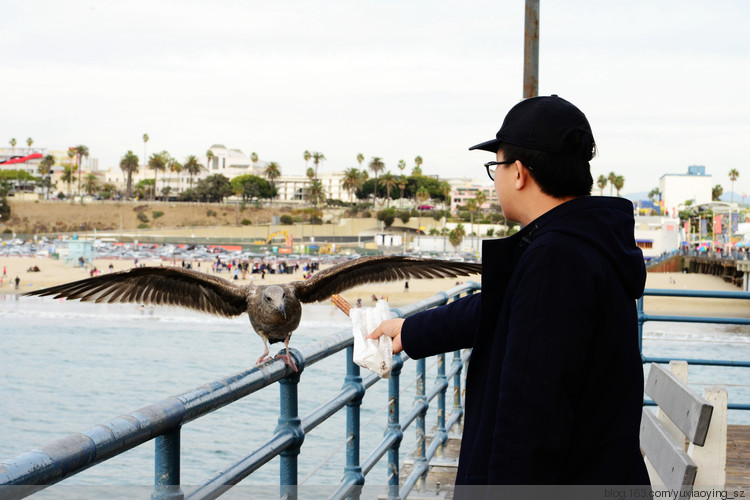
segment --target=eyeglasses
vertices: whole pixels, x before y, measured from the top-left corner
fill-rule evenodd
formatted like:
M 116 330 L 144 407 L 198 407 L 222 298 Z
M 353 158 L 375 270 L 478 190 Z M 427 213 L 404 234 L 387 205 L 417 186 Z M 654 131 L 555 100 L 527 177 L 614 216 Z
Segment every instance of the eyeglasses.
M 495 167 L 499 165 L 506 165 L 510 164 L 515 163 L 516 160 L 511 160 L 509 161 L 504 161 L 500 162 L 496 161 L 491 161 L 484 164 L 488 175 L 493 182 L 496 168 Z

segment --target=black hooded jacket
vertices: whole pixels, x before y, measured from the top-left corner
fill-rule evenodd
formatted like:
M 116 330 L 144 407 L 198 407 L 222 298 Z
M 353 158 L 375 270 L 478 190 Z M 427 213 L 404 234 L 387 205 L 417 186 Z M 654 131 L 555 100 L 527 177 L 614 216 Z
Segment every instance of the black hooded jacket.
M 539 217 L 513 236 L 483 243 L 482 293 L 407 318 L 402 328 L 402 342 L 407 355 L 416 358 L 473 347 L 467 375 L 465 419 L 456 484 L 649 484 L 639 445 L 639 431 L 643 394 L 643 374 L 638 345 L 636 299 L 643 294 L 646 274 L 642 254 L 635 244 L 632 204 L 621 198 L 583 197 L 566 202 Z

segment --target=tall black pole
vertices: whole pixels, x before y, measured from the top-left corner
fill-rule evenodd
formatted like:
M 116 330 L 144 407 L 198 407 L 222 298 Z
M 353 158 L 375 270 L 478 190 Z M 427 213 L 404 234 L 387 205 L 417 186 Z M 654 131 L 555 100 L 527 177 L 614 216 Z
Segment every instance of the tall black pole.
M 523 93 L 523 98 L 538 96 L 539 55 L 539 0 L 525 0 L 525 25 L 524 48 L 524 70 Z

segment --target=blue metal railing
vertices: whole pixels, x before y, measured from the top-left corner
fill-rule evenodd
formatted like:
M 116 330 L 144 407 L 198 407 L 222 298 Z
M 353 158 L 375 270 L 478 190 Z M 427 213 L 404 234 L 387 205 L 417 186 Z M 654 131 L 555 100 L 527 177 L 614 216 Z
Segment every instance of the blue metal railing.
M 388 498 L 406 498 L 415 485 L 422 485 L 430 463 L 435 454 L 440 457 L 452 426 L 460 422 L 463 415 L 460 396 L 461 373 L 471 353 L 454 353 L 450 372 L 445 373 L 445 354 L 438 356 L 437 379 L 429 393 L 425 393 L 426 369 L 425 360 L 417 360 L 417 402 L 405 417 L 400 420 L 399 389 L 402 366 L 409 358 L 405 354 L 395 355 L 389 383 L 388 418 L 385 436 L 364 461 L 360 462 L 360 405 L 366 391 L 381 379 L 374 372 L 362 378 L 359 366 L 353 363 L 353 339 L 351 330 L 347 329 L 299 349 L 289 349 L 300 372 L 294 374 L 282 360 L 276 360 L 204 385 L 119 417 L 109 422 L 49 443 L 40 448 L 0 463 L 0 498 L 22 498 L 150 441 L 155 440 L 155 473 L 153 499 L 203 499 L 216 498 L 274 458 L 280 455 L 280 496 L 297 499 L 298 470 L 296 462 L 307 433 L 346 406 L 346 464 L 341 485 L 331 498 L 343 498 L 357 494 L 367 475 L 384 455 L 388 454 Z M 280 416 L 273 436 L 247 456 L 209 478 L 187 494 L 180 487 L 180 431 L 182 426 L 268 386 L 279 381 L 280 393 Z M 304 417 L 298 415 L 298 383 L 306 367 L 335 354 L 346 348 L 347 375 L 341 391 Z M 403 308 L 391 310 L 399 317 L 405 317 L 479 290 L 480 284 L 469 282 Z M 399 485 L 399 448 L 404 432 L 416 419 L 417 451 L 413 471 L 403 484 Z M 438 425 L 429 449 L 425 449 L 425 417 L 430 404 L 437 396 Z M 445 396 L 451 376 L 454 383 L 454 402 L 450 419 L 445 419 Z
M 686 316 L 654 315 L 644 313 L 644 298 L 648 296 L 694 298 L 741 299 L 750 300 L 750 292 L 698 291 L 659 289 L 645 289 L 644 296 L 637 300 L 639 332 L 639 348 L 643 363 L 668 363 L 675 358 L 649 357 L 643 355 L 643 326 L 648 321 L 687 323 L 750 325 L 750 319 L 745 318 L 706 317 Z M 689 364 L 709 366 L 750 367 L 750 360 L 726 360 L 718 359 L 680 358 Z M 741 410 L 750 410 L 750 404 L 744 403 L 728 403 L 728 409 Z M 650 401 L 645 402 L 650 405 L 654 403 Z

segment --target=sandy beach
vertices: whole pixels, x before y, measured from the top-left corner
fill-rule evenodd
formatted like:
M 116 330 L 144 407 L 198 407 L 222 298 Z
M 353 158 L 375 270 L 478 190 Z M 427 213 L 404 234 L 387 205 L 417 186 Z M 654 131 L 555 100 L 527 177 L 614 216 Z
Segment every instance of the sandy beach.
M 0 269 L 4 270 L 0 287 L 0 293 L 10 294 L 21 293 L 90 277 L 90 268 L 71 267 L 51 258 L 35 257 L 0 257 Z M 364 285 L 344 292 L 343 297 L 353 304 L 359 297 L 364 305 L 372 305 L 371 296 L 387 296 L 393 307 L 399 307 L 431 296 L 438 292 L 455 286 L 457 282 L 480 281 L 479 275 L 467 278 L 432 280 L 409 280 L 409 292 L 404 292 L 404 281 Z M 750 303 L 744 300 L 702 299 L 647 297 L 645 304 L 646 312 L 653 314 L 698 315 L 705 316 L 750 317 Z M 649 273 L 646 287 L 662 289 L 740 291 L 740 289 L 725 282 L 720 278 L 706 275 L 673 273 Z M 259 274 L 248 274 L 245 281 L 239 279 L 240 283 L 254 282 L 259 284 L 276 283 L 292 280 L 302 279 L 301 272 L 293 275 L 266 274 L 262 281 Z M 94 259 L 94 266 L 103 273 L 108 273 L 110 264 L 114 272 L 134 267 L 133 260 Z M 171 261 L 148 260 L 140 262 L 150 266 L 161 265 L 172 265 Z M 201 271 L 210 270 L 210 261 L 201 262 Z M 18 290 L 14 289 L 16 275 L 20 280 Z M 27 271 L 34 266 L 40 268 L 39 272 Z M 218 275 L 227 279 L 231 276 L 226 272 Z
M 90 277 L 90 265 L 84 268 L 67 266 L 62 261 L 41 257 L 0 257 L 0 271 L 5 269 L 5 276 L 1 276 L 0 293 L 9 294 L 22 293 Z M 346 300 L 353 304 L 361 297 L 364 306 L 372 305 L 371 295 L 378 297 L 386 296 L 393 307 L 399 307 L 431 296 L 438 292 L 455 286 L 457 282 L 480 281 L 480 275 L 465 277 L 455 279 L 425 279 L 409 280 L 409 292 L 404 292 L 404 281 L 369 284 L 348 290 L 341 294 Z M 266 274 L 263 280 L 259 274 L 247 274 L 245 280 L 239 279 L 240 284 L 254 283 L 259 284 L 271 284 L 303 279 L 301 271 L 295 274 Z M 95 259 L 92 264 L 103 273 L 107 273 L 111 264 L 113 272 L 125 270 L 134 267 L 134 260 Z M 226 272 L 216 274 L 210 271 L 211 261 L 202 261 L 199 268 L 193 263 L 193 269 L 213 274 L 230 280 L 233 276 Z M 155 260 L 142 260 L 138 263 L 150 266 L 171 266 L 174 262 Z M 15 287 L 15 276 L 20 278 L 18 291 Z M 28 272 L 34 266 L 38 266 L 40 272 Z M 180 266 L 182 261 L 176 260 L 174 264 Z

